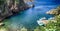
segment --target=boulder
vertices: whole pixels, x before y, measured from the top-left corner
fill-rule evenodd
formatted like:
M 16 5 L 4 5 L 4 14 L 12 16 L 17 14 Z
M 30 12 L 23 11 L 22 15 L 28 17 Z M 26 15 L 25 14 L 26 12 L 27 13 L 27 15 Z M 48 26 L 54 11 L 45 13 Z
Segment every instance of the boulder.
M 27 4 L 26 3 L 25 4 L 23 0 L 19 0 L 19 1 L 18 5 L 15 1 L 16 0 L 7 0 L 10 2 L 5 2 L 4 4 L 0 5 L 0 22 L 6 18 L 19 12 L 23 10 L 25 10 L 29 8 Z M 23 4 L 22 5 L 22 3 L 23 3 Z
M 4 26 L 5 24 L 4 23 L 0 23 L 0 26 Z
M 46 12 L 46 14 L 52 14 L 53 15 L 58 14 L 58 13 L 57 9 L 53 9 L 51 10 Z

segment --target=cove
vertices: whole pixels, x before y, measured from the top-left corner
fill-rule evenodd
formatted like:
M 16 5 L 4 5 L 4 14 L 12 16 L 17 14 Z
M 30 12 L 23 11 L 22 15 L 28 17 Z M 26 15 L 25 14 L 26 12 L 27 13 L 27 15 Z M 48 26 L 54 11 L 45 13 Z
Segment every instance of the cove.
M 49 15 L 45 13 L 51 9 L 57 8 L 56 7 L 60 4 L 56 4 L 58 1 L 55 2 L 54 0 L 34 0 L 34 3 L 35 7 L 33 8 L 31 8 L 27 10 L 25 10 L 19 13 L 18 15 L 14 16 L 13 16 L 8 19 L 7 20 L 5 23 L 6 25 L 11 27 L 12 28 L 16 28 L 22 26 L 26 27 L 27 28 L 33 28 L 37 26 L 38 26 L 37 21 L 38 20 L 43 17 L 46 17 L 47 19 L 51 17 L 53 17 L 53 15 Z

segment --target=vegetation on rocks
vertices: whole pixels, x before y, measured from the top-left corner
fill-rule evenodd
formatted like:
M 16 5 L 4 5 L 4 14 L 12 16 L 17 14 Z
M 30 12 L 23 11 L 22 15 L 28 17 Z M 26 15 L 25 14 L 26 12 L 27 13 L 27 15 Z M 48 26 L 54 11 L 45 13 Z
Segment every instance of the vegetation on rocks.
M 1 22 L 4 19 L 9 16 L 13 15 L 14 13 L 19 12 L 19 10 L 24 10 L 27 9 L 28 7 L 27 7 L 27 4 L 25 4 L 23 0 L 8 0 L 8 1 L 7 0 L 5 1 L 5 0 L 0 0 L 0 31 L 60 31 L 60 6 L 55 9 L 52 10 L 51 11 L 47 12 L 47 14 L 52 14 L 55 15 L 54 19 L 53 20 L 48 20 L 50 22 L 44 26 L 37 26 L 36 28 L 32 29 L 31 30 L 24 27 L 21 28 L 18 28 L 18 29 L 13 29 L 13 28 L 9 27 L 5 24 L 5 26 L 3 27 L 1 26 L 1 23 L 2 25 L 5 23 Z M 7 22 L 4 22 L 7 23 Z M 7 21 L 7 20 L 6 21 Z
M 39 26 L 34 30 L 37 31 L 42 31 L 40 30 L 45 31 L 60 31 L 60 6 L 56 8 L 56 11 L 55 9 L 52 11 L 55 11 L 51 13 L 55 15 L 55 16 L 53 20 L 47 20 L 50 22 L 44 26 Z M 51 10 L 49 13 L 50 15 Z

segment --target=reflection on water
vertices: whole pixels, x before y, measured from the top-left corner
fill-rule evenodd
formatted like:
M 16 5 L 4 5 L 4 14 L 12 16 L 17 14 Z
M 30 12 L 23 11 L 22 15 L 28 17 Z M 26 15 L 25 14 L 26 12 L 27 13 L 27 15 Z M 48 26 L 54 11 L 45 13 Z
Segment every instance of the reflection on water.
M 21 12 L 16 16 L 12 16 L 12 17 L 7 20 L 9 21 L 6 21 L 6 24 L 11 27 L 14 28 L 18 27 L 23 26 L 27 28 L 33 28 L 37 26 L 38 26 L 37 21 L 38 20 L 43 17 L 47 17 L 45 18 L 47 19 L 54 16 L 50 15 L 49 15 L 45 13 L 51 9 L 56 8 L 57 5 L 48 5 L 50 4 L 54 4 L 52 1 L 50 2 L 45 1 L 35 0 L 35 4 L 34 2 L 35 6 L 34 8 L 31 8 L 27 10 Z M 11 24 L 8 24 L 9 23 Z

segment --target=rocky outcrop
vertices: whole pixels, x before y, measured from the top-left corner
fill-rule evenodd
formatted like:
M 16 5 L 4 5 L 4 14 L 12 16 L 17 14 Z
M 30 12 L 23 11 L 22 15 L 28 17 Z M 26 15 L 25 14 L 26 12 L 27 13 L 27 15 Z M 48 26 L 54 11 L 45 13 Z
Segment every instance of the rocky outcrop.
M 0 26 L 4 26 L 5 24 L 4 23 L 0 23 Z
M 27 4 L 26 3 L 25 4 L 23 0 L 19 0 L 17 4 L 17 1 L 13 0 L 7 0 L 9 1 L 4 1 L 4 3 L 0 5 L 0 22 L 7 17 L 11 16 L 12 15 L 21 11 L 29 8 Z
M 46 12 L 46 14 L 58 15 L 60 14 L 60 6 L 55 9 L 49 10 L 51 11 Z
M 57 11 L 57 9 L 53 9 L 45 13 L 48 14 L 54 14 L 52 15 L 57 14 L 58 14 Z

